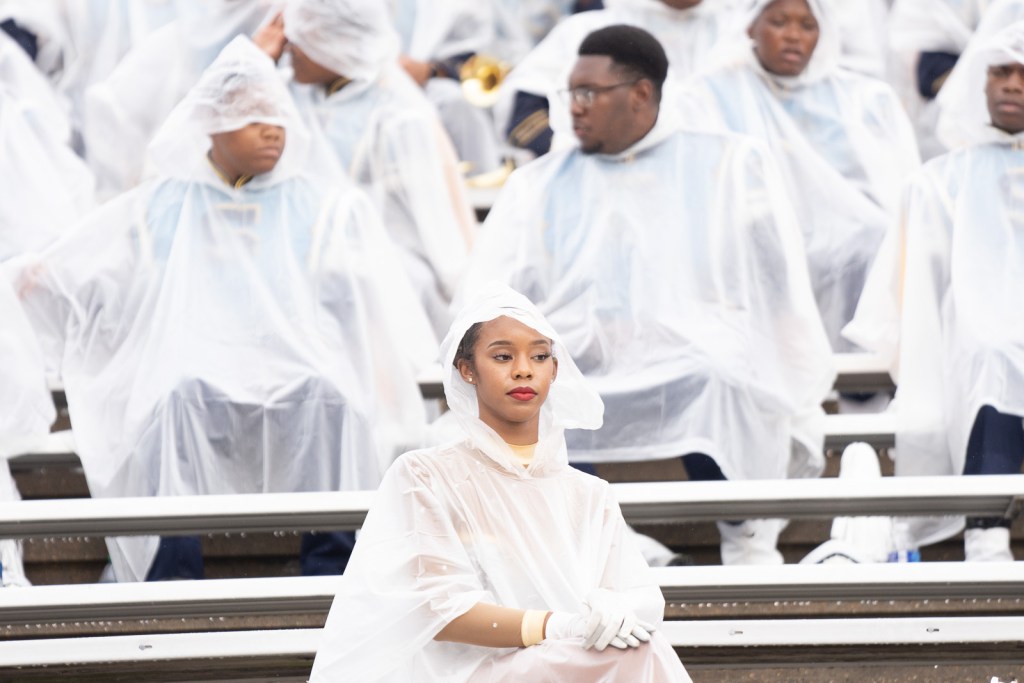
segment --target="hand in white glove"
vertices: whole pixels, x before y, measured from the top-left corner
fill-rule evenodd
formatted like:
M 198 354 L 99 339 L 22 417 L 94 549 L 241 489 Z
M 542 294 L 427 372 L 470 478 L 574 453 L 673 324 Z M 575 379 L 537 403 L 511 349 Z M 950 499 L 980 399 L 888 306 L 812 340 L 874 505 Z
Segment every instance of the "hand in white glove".
M 545 639 L 561 639 L 577 637 L 584 638 L 587 634 L 587 617 L 577 613 L 553 611 L 546 622 L 544 635 Z
M 651 638 L 650 633 L 654 630 L 654 626 L 638 620 L 634 612 L 619 595 L 606 589 L 596 589 L 589 594 L 584 603 L 590 610 L 587 620 L 586 633 L 584 637 L 584 648 L 593 647 L 601 652 L 609 645 L 621 649 L 638 647 L 641 642 L 648 642 Z

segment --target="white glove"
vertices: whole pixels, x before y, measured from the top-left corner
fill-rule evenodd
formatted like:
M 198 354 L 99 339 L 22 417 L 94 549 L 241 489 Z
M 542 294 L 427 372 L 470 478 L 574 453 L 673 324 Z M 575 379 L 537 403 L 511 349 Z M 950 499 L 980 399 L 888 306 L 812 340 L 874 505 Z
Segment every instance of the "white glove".
M 596 589 L 589 594 L 584 603 L 590 610 L 587 620 L 587 632 L 584 638 L 584 649 L 594 648 L 600 652 L 610 645 L 619 649 L 634 648 L 639 646 L 641 642 L 648 642 L 651 638 L 650 633 L 654 630 L 654 626 L 638 620 L 634 612 L 619 595 L 606 589 Z
M 545 639 L 561 639 L 577 637 L 584 638 L 587 634 L 587 628 L 588 620 L 586 616 L 576 613 L 553 611 L 546 622 L 544 635 Z

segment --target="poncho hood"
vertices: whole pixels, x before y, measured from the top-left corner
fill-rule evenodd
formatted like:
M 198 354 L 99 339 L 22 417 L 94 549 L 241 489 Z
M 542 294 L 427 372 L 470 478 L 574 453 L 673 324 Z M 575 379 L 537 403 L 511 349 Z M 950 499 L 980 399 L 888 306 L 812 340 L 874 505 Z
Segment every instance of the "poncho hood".
M 238 36 L 225 47 L 184 98 L 173 110 L 150 144 L 149 156 L 161 174 L 180 179 L 193 179 L 206 177 L 209 165 L 206 158 L 211 134 L 238 130 L 252 123 L 265 123 L 283 127 L 286 132 L 285 148 L 274 170 L 257 178 L 260 184 L 274 182 L 294 175 L 305 158 L 308 147 L 308 135 L 287 89 L 277 72 L 273 61 L 246 37 Z
M 1010 144 L 1024 139 L 1024 132 L 1012 135 L 992 125 L 985 92 L 988 67 L 1004 64 L 1024 64 L 1024 21 L 1018 21 L 1000 30 L 988 22 L 979 27 L 979 32 L 969 45 L 941 90 L 937 100 L 942 108 L 937 128 L 940 139 L 947 147 L 954 148 L 975 144 L 991 142 Z
M 459 312 L 441 346 L 443 384 L 448 405 L 472 444 L 500 466 L 520 476 L 538 475 L 565 467 L 568 463 L 564 435 L 564 429 L 597 429 L 602 425 L 604 406 L 597 392 L 591 388 L 565 349 L 560 337 L 530 300 L 506 286 L 489 282 Z M 455 356 L 460 342 L 469 328 L 476 323 L 493 320 L 502 316 L 515 319 L 551 339 L 554 357 L 558 359 L 558 375 L 542 408 L 538 443 L 532 464 L 526 470 L 517 462 L 505 441 L 480 419 L 476 388 L 463 379 L 454 365 Z
M 287 5 L 284 14 L 285 33 L 287 38 L 316 62 L 342 76 L 359 81 L 373 81 L 385 67 L 396 60 L 399 52 L 399 37 L 392 26 L 387 11 L 387 3 L 380 0 L 295 0 Z

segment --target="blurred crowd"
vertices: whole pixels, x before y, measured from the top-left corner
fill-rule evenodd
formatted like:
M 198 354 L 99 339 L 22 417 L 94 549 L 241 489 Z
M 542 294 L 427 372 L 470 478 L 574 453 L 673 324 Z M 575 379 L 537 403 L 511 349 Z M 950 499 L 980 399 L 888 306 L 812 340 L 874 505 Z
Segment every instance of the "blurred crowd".
M 62 385 L 91 494 L 97 497 L 374 489 L 398 453 L 448 438 L 453 424 L 419 389 L 460 306 L 496 280 L 527 296 L 546 317 L 605 406 L 601 428 L 566 432 L 569 460 L 586 472 L 603 463 L 680 458 L 691 480 L 749 480 L 820 476 L 825 466 L 822 404 L 833 391 L 836 352 L 875 352 L 898 383 L 895 396 L 841 395 L 842 410 L 889 410 L 900 416 L 894 457 L 897 476 L 1019 474 L 1024 443 L 1024 0 L 2 0 L 0 10 L 0 456 L 17 455 L 26 438 L 49 431 L 54 415 L 47 382 Z M 848 561 L 877 562 L 964 531 L 967 560 L 1013 560 L 1006 519 L 901 519 L 867 542 L 835 545 Z M 108 538 L 113 578 L 123 581 L 203 576 L 198 538 Z M 723 563 L 779 563 L 780 520 L 720 521 Z M 304 535 L 302 573 L 341 573 L 356 540 L 350 533 Z M 23 582 L 15 545 L 4 541 L 4 581 Z M 679 561 L 676 552 L 639 538 L 652 565 Z M 0 499 L 18 496 L 3 466 Z

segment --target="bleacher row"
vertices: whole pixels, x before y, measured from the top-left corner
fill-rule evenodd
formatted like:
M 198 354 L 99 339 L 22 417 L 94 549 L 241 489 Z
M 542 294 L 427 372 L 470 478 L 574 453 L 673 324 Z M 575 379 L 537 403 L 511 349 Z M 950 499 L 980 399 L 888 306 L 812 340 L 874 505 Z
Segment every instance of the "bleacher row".
M 0 680 L 49 680 L 70 674 L 77 680 L 305 680 L 338 578 L 290 576 L 288 564 L 270 564 L 281 576 L 270 575 L 241 548 L 261 547 L 286 556 L 304 530 L 358 529 L 372 503 L 374 492 L 308 493 L 103 500 L 87 498 L 71 434 L 61 430 L 42 442 L 28 444 L 10 462 L 25 501 L 0 504 L 0 537 L 25 539 L 26 565 L 34 587 L 0 591 Z M 875 565 L 692 566 L 654 569 L 666 599 L 666 631 L 696 681 L 757 680 L 1007 680 L 1024 672 L 1024 564 L 963 564 L 951 543 L 924 559 L 948 561 Z M 665 541 L 714 547 L 712 520 L 778 516 L 794 520 L 780 542 L 790 562 L 827 536 L 827 525 L 834 516 L 967 514 L 1015 518 L 1015 546 L 1024 535 L 1019 516 L 1024 501 L 1023 475 L 965 478 L 886 478 L 872 482 L 840 482 L 834 478 L 764 482 L 619 481 L 613 485 L 627 522 Z M 91 554 L 93 568 L 102 564 L 104 535 L 203 534 L 208 547 L 228 546 L 231 578 L 156 584 L 76 583 L 71 572 L 52 569 L 77 553 Z M 894 443 L 895 417 L 889 414 L 828 415 L 827 447 L 836 454 L 848 443 L 865 440 L 883 451 Z M 840 356 L 837 388 L 864 390 L 892 387 L 887 375 L 870 356 Z M 625 477 L 611 465 L 603 473 L 612 479 L 676 477 L 667 462 L 629 467 Z M 428 376 L 420 383 L 425 396 L 439 396 L 439 382 Z

